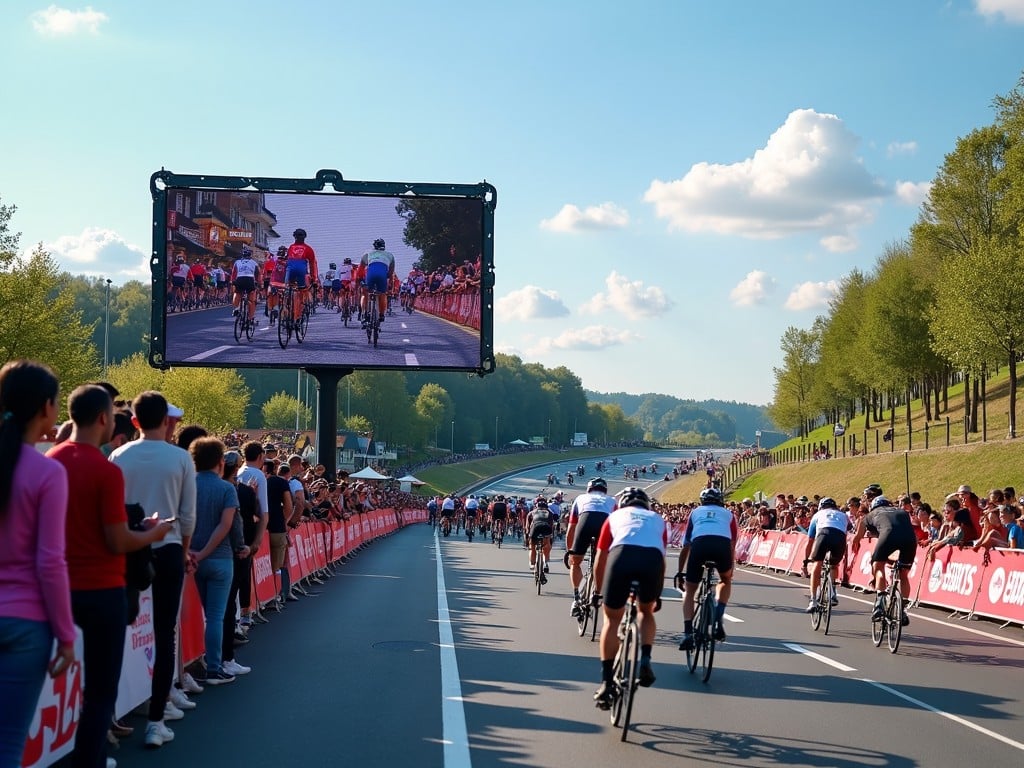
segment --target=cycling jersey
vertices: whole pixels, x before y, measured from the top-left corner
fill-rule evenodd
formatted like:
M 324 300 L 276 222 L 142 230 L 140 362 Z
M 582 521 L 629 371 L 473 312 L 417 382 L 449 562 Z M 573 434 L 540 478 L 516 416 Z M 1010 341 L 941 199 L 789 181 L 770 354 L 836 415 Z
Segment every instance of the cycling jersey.
M 287 262 L 278 259 L 274 264 L 271 276 L 271 282 L 276 285 L 280 286 L 284 286 L 287 272 Z
M 337 271 L 336 278 L 344 282 L 348 282 L 352 280 L 353 274 L 353 265 L 349 264 L 343 264 Z
M 656 513 L 641 507 L 630 506 L 617 509 L 611 513 L 603 526 L 597 542 L 598 549 L 606 552 L 615 547 L 629 545 L 656 549 L 664 556 L 667 544 L 667 529 L 664 519 Z
M 822 530 L 831 528 L 840 530 L 845 534 L 849 528 L 849 519 L 845 512 L 837 509 L 829 509 L 828 508 L 817 511 L 811 520 L 808 530 L 808 536 L 813 539 Z
M 258 263 L 250 258 L 243 258 L 236 261 L 233 270 L 236 278 L 247 277 L 255 277 L 256 272 L 259 268 Z
M 190 267 L 185 263 L 181 263 L 176 265 L 175 265 L 171 273 L 173 277 L 186 280 L 190 272 Z
M 738 527 L 734 516 L 727 508 L 715 505 L 703 505 L 696 508 L 690 513 L 683 541 L 683 545 L 688 545 L 695 539 L 706 536 L 716 536 L 736 540 L 738 533 Z
M 296 281 L 300 287 L 305 288 L 307 283 L 306 279 L 307 275 L 314 280 L 318 280 L 318 267 L 314 250 L 304 243 L 293 243 L 287 250 L 287 279 Z
M 589 492 L 580 495 L 575 498 L 571 506 L 569 520 L 570 524 L 578 522 L 580 514 L 584 512 L 602 512 L 606 514 L 611 513 L 615 508 L 616 503 L 614 497 L 598 492 Z

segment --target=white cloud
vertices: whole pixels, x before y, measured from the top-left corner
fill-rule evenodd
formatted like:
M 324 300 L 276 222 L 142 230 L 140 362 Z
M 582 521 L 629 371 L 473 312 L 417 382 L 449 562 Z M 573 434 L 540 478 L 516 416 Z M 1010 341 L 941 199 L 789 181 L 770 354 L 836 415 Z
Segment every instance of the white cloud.
M 747 274 L 730 292 L 730 298 L 733 304 L 741 307 L 762 304 L 770 293 L 774 291 L 776 281 L 764 271 L 756 270 Z
M 546 337 L 539 339 L 535 346 L 530 350 L 530 354 L 544 354 L 555 350 L 568 351 L 599 351 L 612 346 L 619 346 L 639 340 L 641 336 L 634 332 L 626 330 L 617 330 L 603 325 L 594 325 L 579 329 L 570 329 L 555 337 Z
M 66 37 L 81 33 L 98 34 L 100 24 L 108 20 L 107 15 L 88 6 L 81 10 L 73 10 L 61 8 L 55 5 L 51 5 L 45 9 L 34 13 L 30 17 L 34 29 L 42 35 L 50 37 Z
M 905 204 L 916 207 L 921 205 L 927 198 L 930 192 L 932 186 L 932 182 L 919 182 L 897 181 L 895 185 L 895 191 L 898 199 Z
M 826 282 L 805 282 L 795 287 L 788 297 L 784 305 L 786 309 L 797 311 L 819 308 L 827 306 L 830 299 L 834 297 L 839 289 L 839 283 L 835 280 Z
M 541 227 L 550 231 L 563 232 L 595 231 L 617 229 L 627 226 L 629 221 L 629 216 L 626 210 L 610 202 L 606 202 L 596 206 L 590 206 L 583 210 L 572 204 L 565 204 L 553 218 L 541 220 Z
M 506 320 L 520 320 L 543 319 L 561 317 L 569 315 L 569 311 L 556 291 L 547 290 L 532 285 L 528 285 L 496 300 L 495 305 L 495 312 L 498 318 Z
M 616 311 L 628 318 L 634 320 L 662 315 L 673 306 L 673 302 L 660 287 L 652 286 L 645 287 L 642 281 L 632 281 L 613 270 L 605 280 L 607 292 L 597 294 L 580 307 L 580 311 L 585 314 L 600 314 L 610 310 Z
M 836 253 L 853 251 L 857 248 L 858 242 L 855 238 L 844 235 L 833 235 L 822 238 L 820 242 L 823 247 L 830 252 Z
M 906 142 L 891 142 L 887 147 L 887 156 L 891 157 L 904 154 L 915 154 L 917 150 L 918 146 L 916 141 L 910 141 Z
M 148 251 L 130 243 L 114 231 L 95 227 L 88 227 L 78 235 L 63 235 L 51 243 L 44 243 L 44 249 L 65 269 L 73 274 L 84 274 L 107 277 L 119 283 L 129 279 L 146 279 L 150 277 Z
M 762 147 L 749 158 L 729 165 L 702 162 L 695 165 L 680 179 L 666 182 L 654 179 L 645 194 L 645 201 L 653 204 L 657 215 L 668 220 L 670 229 L 738 235 L 756 239 L 774 239 L 801 232 L 820 232 L 823 236 L 848 235 L 851 230 L 872 221 L 879 200 L 887 194 L 884 185 L 867 171 L 856 152 L 859 140 L 837 116 L 803 109 L 793 111 Z
M 975 6 L 979 14 L 990 18 L 1001 17 L 1010 23 L 1024 23 L 1024 0 L 975 0 Z

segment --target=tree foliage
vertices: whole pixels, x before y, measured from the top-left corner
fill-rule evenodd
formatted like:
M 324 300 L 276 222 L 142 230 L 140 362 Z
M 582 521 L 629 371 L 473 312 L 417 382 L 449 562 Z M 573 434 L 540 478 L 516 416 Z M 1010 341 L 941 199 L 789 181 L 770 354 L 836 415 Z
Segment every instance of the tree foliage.
M 467 259 L 474 262 L 479 255 L 482 238 L 482 222 L 480 204 L 476 201 L 457 199 L 402 199 L 396 206 L 396 212 L 406 220 L 403 238 L 405 244 L 420 250 L 422 255 L 416 265 L 425 271 L 430 271 L 452 262 L 450 247 L 455 245 L 457 264 Z
M 277 392 L 263 403 L 261 410 L 263 426 L 268 429 L 285 430 L 294 429 L 297 419 L 301 425 L 311 423 L 313 419 L 312 409 L 307 406 L 301 404 L 297 398 L 285 392 Z

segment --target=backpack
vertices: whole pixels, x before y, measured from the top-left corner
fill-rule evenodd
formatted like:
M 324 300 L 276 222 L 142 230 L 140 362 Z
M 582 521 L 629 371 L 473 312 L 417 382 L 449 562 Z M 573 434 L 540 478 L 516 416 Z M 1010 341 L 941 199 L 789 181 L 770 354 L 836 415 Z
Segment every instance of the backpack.
M 140 592 L 150 587 L 155 575 L 154 557 L 152 548 L 149 544 L 133 552 L 126 553 L 126 589 Z M 129 529 L 136 531 L 145 531 L 144 522 L 145 512 L 139 503 L 126 504 Z

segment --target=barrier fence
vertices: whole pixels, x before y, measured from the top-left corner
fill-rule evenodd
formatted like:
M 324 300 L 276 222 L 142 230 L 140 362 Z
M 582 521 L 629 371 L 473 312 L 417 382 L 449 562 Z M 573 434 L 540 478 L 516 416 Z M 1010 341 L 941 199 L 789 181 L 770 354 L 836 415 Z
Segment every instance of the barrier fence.
M 361 546 L 410 524 L 427 521 L 427 510 L 404 510 L 400 515 L 390 508 L 358 515 L 345 522 L 311 521 L 289 531 L 288 568 L 291 584 L 297 584 L 352 553 Z M 29 733 L 22 761 L 23 768 L 45 768 L 72 751 L 82 697 L 83 675 L 81 636 L 80 632 L 76 647 L 76 661 L 65 674 L 53 679 L 47 677 Z M 115 713 L 119 719 L 149 699 L 154 661 L 151 595 L 148 590 L 141 595 L 139 616 L 126 631 L 124 656 Z M 204 615 L 193 577 L 187 574 L 182 599 L 177 647 L 182 669 L 204 655 Z M 264 545 L 253 559 L 252 582 L 252 599 L 264 608 L 281 591 L 278 577 L 272 572 L 269 547 Z

